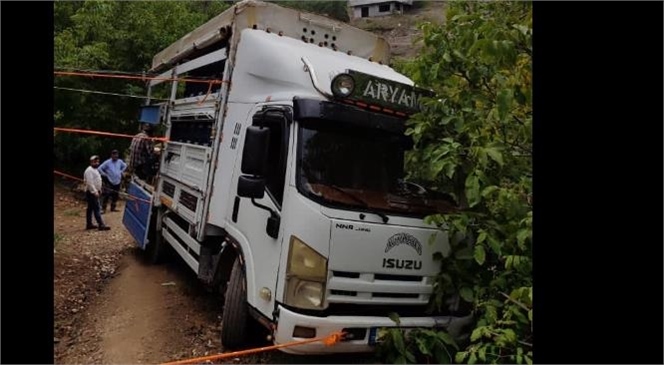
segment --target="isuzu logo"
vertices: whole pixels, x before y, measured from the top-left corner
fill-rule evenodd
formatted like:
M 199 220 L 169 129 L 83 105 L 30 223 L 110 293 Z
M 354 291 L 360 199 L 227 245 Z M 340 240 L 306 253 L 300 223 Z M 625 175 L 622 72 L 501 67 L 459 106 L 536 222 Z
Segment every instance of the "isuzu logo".
M 407 245 L 411 247 L 421 256 L 422 252 L 422 247 L 420 242 L 413 236 L 409 234 L 405 233 L 398 233 L 389 238 L 386 246 L 385 253 L 387 253 L 393 248 L 397 246 L 403 245 Z
M 412 248 L 421 256 L 422 254 L 422 247 L 420 242 L 412 235 L 405 233 L 398 233 L 389 238 L 384 252 L 387 253 L 395 247 L 402 245 L 406 245 Z M 383 258 L 382 268 L 390 268 L 406 270 L 420 270 L 422 267 L 422 261 L 418 260 L 401 259 L 393 258 Z
M 383 258 L 383 268 L 392 268 L 410 270 L 420 270 L 422 267 L 422 261 L 418 260 L 405 260 L 390 258 Z

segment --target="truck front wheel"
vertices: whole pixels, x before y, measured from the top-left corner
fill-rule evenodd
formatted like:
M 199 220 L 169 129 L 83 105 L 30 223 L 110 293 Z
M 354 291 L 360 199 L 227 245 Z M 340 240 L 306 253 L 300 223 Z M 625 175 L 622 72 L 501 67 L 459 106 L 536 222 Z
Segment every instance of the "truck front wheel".
M 246 300 L 246 285 L 244 272 L 239 257 L 235 259 L 225 294 L 225 301 L 222 318 L 221 341 L 224 348 L 238 348 L 245 345 L 247 338 L 248 310 Z

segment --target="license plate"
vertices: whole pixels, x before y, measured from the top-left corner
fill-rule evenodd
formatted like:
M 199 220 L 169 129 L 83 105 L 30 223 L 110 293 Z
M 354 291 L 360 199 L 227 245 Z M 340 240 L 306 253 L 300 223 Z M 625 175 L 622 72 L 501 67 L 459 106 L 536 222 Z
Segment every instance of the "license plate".
M 370 327 L 368 342 L 369 345 L 374 346 L 384 341 L 389 329 L 392 328 L 398 328 L 396 327 L 375 327 L 371 328 Z M 416 328 L 407 328 L 401 327 L 400 329 L 406 334 Z
M 369 345 L 374 346 L 383 341 L 386 333 L 387 333 L 387 328 L 372 327 L 374 328 L 370 328 L 369 337 L 368 341 Z

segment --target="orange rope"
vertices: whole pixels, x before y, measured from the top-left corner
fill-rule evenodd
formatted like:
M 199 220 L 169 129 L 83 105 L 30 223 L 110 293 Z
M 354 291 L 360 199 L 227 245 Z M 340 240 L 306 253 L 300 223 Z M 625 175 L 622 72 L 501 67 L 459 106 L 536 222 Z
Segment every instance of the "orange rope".
M 205 80 L 182 78 L 163 77 L 147 76 L 142 76 L 120 75 L 107 73 L 89 72 L 56 71 L 54 71 L 54 74 L 60 76 L 78 76 L 99 77 L 110 78 L 129 79 L 133 79 L 145 81 L 150 80 L 175 81 L 182 81 L 192 83 L 202 83 L 219 84 L 229 82 L 225 80 Z
M 246 355 L 277 349 L 317 342 L 322 342 L 327 346 L 332 346 L 339 342 L 343 339 L 344 333 L 342 332 L 333 332 L 329 336 L 297 341 L 276 345 L 258 348 L 225 353 L 176 361 L 160 364 L 163 365 L 179 365 L 197 363 L 201 363 L 205 361 L 211 361 L 225 359 L 231 357 Z
M 151 201 L 140 198 L 130 194 L 118 191 L 119 194 L 125 196 L 129 197 L 129 200 L 141 201 L 149 204 L 153 203 Z M 84 180 L 80 178 L 71 175 L 55 170 L 54 169 L 54 174 L 60 175 L 67 178 L 79 181 L 84 182 Z
M 111 136 L 118 137 L 133 138 L 138 136 L 123 134 L 115 133 L 98 131 L 82 129 L 53 127 L 55 131 L 58 131 L 76 133 L 81 133 L 97 135 Z M 137 137 L 140 138 L 144 138 L 159 141 L 167 142 L 169 140 L 164 137 Z
M 209 87 L 206 94 L 204 98 L 197 103 L 197 105 L 202 105 L 203 103 L 208 97 L 211 93 L 211 91 L 213 83 L 211 82 L 210 81 Z

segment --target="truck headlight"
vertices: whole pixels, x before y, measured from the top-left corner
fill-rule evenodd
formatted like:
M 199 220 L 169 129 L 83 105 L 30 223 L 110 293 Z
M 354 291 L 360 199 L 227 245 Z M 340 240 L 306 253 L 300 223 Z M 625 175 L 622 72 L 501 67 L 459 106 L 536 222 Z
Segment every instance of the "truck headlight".
M 354 90 L 355 86 L 355 81 L 351 75 L 344 73 L 338 75 L 333 78 L 331 86 L 332 91 L 335 96 L 344 98 L 350 96 Z
M 295 236 L 291 236 L 286 274 L 286 286 L 284 302 L 288 305 L 304 309 L 324 309 L 324 300 L 327 275 L 327 259 L 311 248 Z

